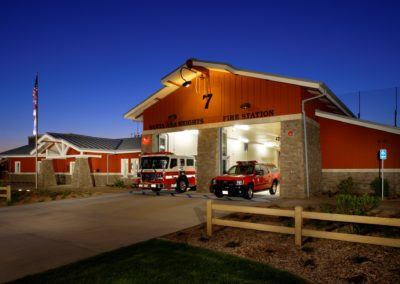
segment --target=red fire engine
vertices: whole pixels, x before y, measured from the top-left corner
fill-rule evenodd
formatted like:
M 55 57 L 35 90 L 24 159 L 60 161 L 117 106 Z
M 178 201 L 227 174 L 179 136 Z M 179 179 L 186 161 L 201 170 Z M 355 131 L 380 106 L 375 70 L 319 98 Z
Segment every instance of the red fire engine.
M 158 192 L 163 189 L 169 190 L 173 189 L 177 192 L 184 192 L 190 189 L 195 191 L 196 187 L 196 179 L 195 160 L 194 156 L 190 156 L 176 155 L 170 152 L 159 152 L 155 153 L 147 153 L 141 156 L 140 163 L 140 169 L 138 175 L 140 179 L 138 187 L 142 189 L 150 189 L 156 192 Z

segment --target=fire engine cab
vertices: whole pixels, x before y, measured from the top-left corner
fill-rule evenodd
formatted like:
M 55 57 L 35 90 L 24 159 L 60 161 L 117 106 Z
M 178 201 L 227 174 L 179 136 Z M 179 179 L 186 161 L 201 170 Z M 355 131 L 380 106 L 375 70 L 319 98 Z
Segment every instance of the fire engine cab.
M 155 153 L 146 153 L 141 156 L 140 161 L 140 167 L 138 175 L 140 179 L 138 187 L 142 189 L 150 189 L 156 192 L 158 192 L 163 189 L 169 190 L 173 189 L 177 192 L 181 193 L 190 189 L 195 190 L 196 188 L 196 179 L 195 160 L 194 156 L 186 156 L 178 155 L 168 152 L 159 152 Z

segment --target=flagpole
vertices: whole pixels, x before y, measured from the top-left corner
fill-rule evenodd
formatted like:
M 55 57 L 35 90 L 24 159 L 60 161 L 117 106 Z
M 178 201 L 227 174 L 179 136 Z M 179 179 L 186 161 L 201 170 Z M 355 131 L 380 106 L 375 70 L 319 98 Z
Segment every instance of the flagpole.
M 35 154 L 36 152 L 35 159 L 35 188 L 37 191 L 38 187 L 38 72 L 37 72 L 35 84 L 36 90 L 36 106 L 35 121 L 36 119 L 35 128 Z

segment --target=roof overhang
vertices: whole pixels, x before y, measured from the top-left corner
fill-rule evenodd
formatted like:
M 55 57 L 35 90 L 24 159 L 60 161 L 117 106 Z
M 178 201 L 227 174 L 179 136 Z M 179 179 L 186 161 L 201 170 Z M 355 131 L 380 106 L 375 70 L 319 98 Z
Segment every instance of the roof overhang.
M 321 111 L 320 110 L 316 110 L 315 115 L 319 117 L 337 121 L 360 126 L 368 128 L 382 131 L 391 133 L 398 134 L 400 135 L 400 128 L 390 126 L 373 122 L 365 120 L 361 120 L 354 118 L 344 116 Z
M 329 101 L 349 117 L 356 117 L 339 98 L 322 82 L 313 81 L 309 80 L 283 76 L 269 73 L 252 71 L 236 68 L 229 64 L 216 62 L 204 61 L 196 59 L 190 59 L 184 64 L 180 66 L 170 73 L 161 79 L 161 83 L 165 86 L 156 92 L 124 114 L 124 118 L 139 121 L 143 120 L 142 113 L 145 110 L 181 87 L 184 81 L 181 76 L 181 69 L 190 65 L 209 70 L 223 72 L 228 72 L 233 74 L 284 83 L 291 84 L 319 91 L 321 94 L 325 94 Z M 192 80 L 196 77 L 201 75 L 203 73 L 193 68 L 194 72 L 183 69 L 182 74 L 187 81 Z

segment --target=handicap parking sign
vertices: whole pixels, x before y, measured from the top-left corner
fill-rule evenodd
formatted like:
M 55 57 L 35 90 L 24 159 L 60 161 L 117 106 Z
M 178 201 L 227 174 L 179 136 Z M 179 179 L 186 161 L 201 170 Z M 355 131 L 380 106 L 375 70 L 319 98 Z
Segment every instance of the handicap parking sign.
M 387 158 L 387 150 L 385 149 L 381 149 L 380 148 L 379 153 L 380 160 L 386 160 Z

